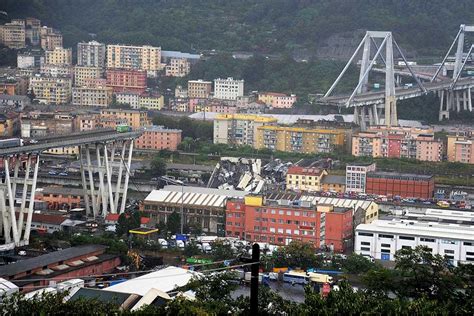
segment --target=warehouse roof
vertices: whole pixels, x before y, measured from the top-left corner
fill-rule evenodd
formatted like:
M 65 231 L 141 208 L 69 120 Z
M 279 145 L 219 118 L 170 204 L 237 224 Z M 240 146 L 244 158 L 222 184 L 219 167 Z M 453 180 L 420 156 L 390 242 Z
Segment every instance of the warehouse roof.
M 176 204 L 180 204 L 203 207 L 224 207 L 227 198 L 232 198 L 243 197 L 249 193 L 244 191 L 215 189 L 211 188 L 189 187 L 169 185 L 160 190 L 154 190 L 146 197 L 144 202 Z
M 321 181 L 321 183 L 326 184 L 340 184 L 345 185 L 346 181 L 346 177 L 345 176 L 333 175 L 326 175 Z
M 185 285 L 190 281 L 192 277 L 199 273 L 177 267 L 171 266 L 166 268 L 140 276 L 136 278 L 105 288 L 104 291 L 109 291 L 136 294 L 143 296 L 153 288 L 161 291 L 165 293 L 171 291 L 177 287 L 181 287 Z
M 49 265 L 60 261 L 64 261 L 68 260 L 85 255 L 92 252 L 100 251 L 104 251 L 107 247 L 103 245 L 83 245 L 81 246 L 73 247 L 58 251 L 53 252 L 43 255 L 32 258 L 26 259 L 18 262 L 3 266 L 0 266 L 0 276 L 11 276 L 37 268 Z
M 369 208 L 372 205 L 376 205 L 376 203 L 372 201 L 339 198 L 323 197 L 306 195 L 302 195 L 300 199 L 302 201 L 310 201 L 314 204 L 330 204 L 336 207 L 350 207 L 356 209 L 361 208 L 365 210 Z

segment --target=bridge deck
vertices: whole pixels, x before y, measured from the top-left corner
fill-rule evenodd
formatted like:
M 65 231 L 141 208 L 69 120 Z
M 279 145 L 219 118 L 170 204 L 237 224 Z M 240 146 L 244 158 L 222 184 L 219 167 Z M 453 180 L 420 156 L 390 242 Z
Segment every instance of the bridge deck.
M 0 157 L 3 157 L 11 155 L 19 154 L 40 153 L 49 149 L 61 147 L 69 147 L 90 144 L 109 142 L 116 140 L 132 139 L 137 138 L 142 135 L 142 131 L 137 131 L 121 133 L 111 130 L 100 130 L 95 132 L 85 132 L 70 134 L 50 139 L 42 139 L 39 143 L 0 149 Z

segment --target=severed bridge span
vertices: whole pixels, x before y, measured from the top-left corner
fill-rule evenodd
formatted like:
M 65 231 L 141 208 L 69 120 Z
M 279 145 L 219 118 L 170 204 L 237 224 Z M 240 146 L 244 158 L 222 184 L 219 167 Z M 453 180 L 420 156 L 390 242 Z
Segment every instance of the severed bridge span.
M 472 94 L 474 86 L 474 77 L 462 77 L 461 75 L 468 61 L 473 62 L 474 44 L 466 48 L 465 37 L 466 33 L 474 33 L 474 26 L 466 25 L 461 25 L 455 38 L 439 66 L 431 76 L 425 72 L 418 72 L 406 59 L 402 51 L 390 32 L 372 31 L 367 31 L 364 37 L 342 71 L 324 96 L 317 100 L 318 104 L 342 107 L 349 107 L 354 109 L 354 122 L 360 125 L 363 130 L 370 125 L 379 125 L 394 126 L 398 125 L 397 108 L 397 101 L 421 96 L 430 93 L 436 93 L 440 98 L 439 113 L 439 120 L 449 119 L 449 113 L 453 111 L 459 112 L 463 110 L 472 112 Z M 358 83 L 350 95 L 331 95 L 349 67 L 362 52 Z M 369 91 L 369 75 L 371 71 L 385 73 L 385 88 L 381 91 Z M 441 74 L 442 69 L 446 69 L 448 59 L 456 45 L 452 77 L 447 77 Z M 397 51 L 403 60 L 407 70 L 403 71 L 394 68 L 394 51 Z M 410 75 L 414 80 L 416 85 L 399 87 L 395 85 L 400 82 L 399 77 Z M 385 68 L 375 68 L 378 59 L 383 64 Z

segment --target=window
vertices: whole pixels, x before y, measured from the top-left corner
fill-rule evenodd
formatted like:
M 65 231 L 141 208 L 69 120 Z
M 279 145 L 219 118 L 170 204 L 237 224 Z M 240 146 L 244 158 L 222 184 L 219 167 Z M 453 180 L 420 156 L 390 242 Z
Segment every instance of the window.
M 286 215 L 289 216 L 293 215 L 292 214 L 292 212 L 290 211 L 286 211 Z
M 412 247 L 410 246 L 402 246 L 402 249 L 412 249 Z
M 370 248 L 368 247 L 361 247 L 361 251 L 370 251 Z
M 392 235 L 383 234 L 379 234 L 379 238 L 394 238 L 394 236 Z
M 474 252 L 466 252 L 466 255 L 469 256 L 474 256 Z
M 381 253 L 390 253 L 390 249 L 381 249 Z
M 299 235 L 299 230 L 295 230 L 292 232 L 296 235 Z
M 446 240 L 442 239 L 441 242 L 443 244 L 457 244 L 457 241 L 450 240 Z
M 373 237 L 373 233 L 359 232 L 358 231 L 358 235 L 361 236 L 368 236 Z
M 287 220 L 286 223 L 288 224 L 292 224 L 292 221 L 291 220 Z
M 382 247 L 390 248 L 392 246 L 389 244 L 381 244 L 381 248 Z
M 283 233 L 283 229 L 282 228 L 278 228 L 278 233 Z
M 415 240 L 415 238 L 414 237 L 406 236 L 399 236 L 399 239 L 404 240 Z
M 370 242 L 361 242 L 361 245 L 370 246 Z
M 275 233 L 275 228 L 272 227 L 269 229 L 271 233 Z
M 463 245 L 468 246 L 474 246 L 474 242 L 463 242 Z
M 283 210 L 279 210 L 279 215 L 284 215 L 284 211 Z
M 454 254 L 454 250 L 449 250 L 447 249 L 443 251 L 445 252 L 443 253 L 448 254 Z
M 435 242 L 435 239 L 429 238 L 422 238 L 424 237 L 420 238 L 420 241 L 425 242 L 431 242 L 431 243 Z

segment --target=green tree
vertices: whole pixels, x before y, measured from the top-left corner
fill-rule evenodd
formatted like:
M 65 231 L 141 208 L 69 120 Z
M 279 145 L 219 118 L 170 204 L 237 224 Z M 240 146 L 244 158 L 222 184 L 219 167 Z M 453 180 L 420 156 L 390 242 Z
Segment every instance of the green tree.
M 347 259 L 343 262 L 342 266 L 343 270 L 349 273 L 354 274 L 363 274 L 376 267 L 376 264 L 372 262 L 367 258 L 361 255 L 356 254 L 352 254 L 347 257 Z
M 213 260 L 216 261 L 231 259 L 233 258 L 233 251 L 230 245 L 221 240 L 217 240 L 212 243 L 212 247 L 211 254 Z
M 186 257 L 190 257 L 201 254 L 202 253 L 195 242 L 189 242 L 191 243 L 187 243 L 184 249 L 183 255 L 184 254 Z
M 151 162 L 150 166 L 152 175 L 157 177 L 166 175 L 166 164 L 162 157 L 156 156 L 155 156 Z
M 175 211 L 174 211 L 167 217 L 167 221 L 166 224 L 167 230 L 173 234 L 179 233 L 180 232 L 181 224 L 181 215 Z
M 128 235 L 129 230 L 139 227 L 140 227 L 141 221 L 141 215 L 139 211 L 129 211 L 121 214 L 120 215 L 117 222 L 116 228 L 116 232 L 118 236 Z
M 315 256 L 316 250 L 313 244 L 300 241 L 293 241 L 287 246 L 278 248 L 272 255 L 270 258 L 271 262 L 273 262 L 275 267 L 284 267 L 299 268 L 303 269 L 320 267 L 321 263 L 321 259 Z

